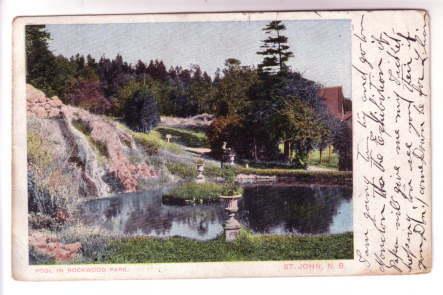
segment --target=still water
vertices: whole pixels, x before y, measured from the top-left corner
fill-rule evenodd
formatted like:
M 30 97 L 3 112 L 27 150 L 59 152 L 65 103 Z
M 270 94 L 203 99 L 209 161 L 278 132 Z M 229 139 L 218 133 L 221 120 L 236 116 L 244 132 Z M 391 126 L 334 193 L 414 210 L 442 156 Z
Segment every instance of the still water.
M 243 197 L 239 203 L 239 210 L 237 217 L 241 224 L 255 233 L 266 234 L 331 234 L 352 231 L 352 189 L 339 186 L 315 186 L 275 185 L 271 186 L 245 186 Z M 225 215 L 222 204 L 218 203 L 209 205 L 181 206 L 162 205 L 161 197 L 165 190 L 158 189 L 146 192 L 121 194 L 110 198 L 94 200 L 83 203 L 80 208 L 80 213 L 85 223 L 89 225 L 94 225 L 113 232 L 129 235 L 144 235 L 160 237 L 178 236 L 201 240 L 214 239 L 223 232 L 223 223 L 225 219 Z

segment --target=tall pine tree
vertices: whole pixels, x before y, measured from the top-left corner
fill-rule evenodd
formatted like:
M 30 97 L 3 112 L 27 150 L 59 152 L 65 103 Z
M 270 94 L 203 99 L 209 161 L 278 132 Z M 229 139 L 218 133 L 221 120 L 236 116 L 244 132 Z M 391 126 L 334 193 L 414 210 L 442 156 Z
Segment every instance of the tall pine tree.
M 258 65 L 259 71 L 263 73 L 272 74 L 279 73 L 287 71 L 288 67 L 286 63 L 290 57 L 293 57 L 293 52 L 289 51 L 288 38 L 280 33 L 286 29 L 285 25 L 280 21 L 272 21 L 262 29 L 269 35 L 267 39 L 263 40 L 262 51 L 258 51 L 257 54 L 265 56 L 262 63 Z

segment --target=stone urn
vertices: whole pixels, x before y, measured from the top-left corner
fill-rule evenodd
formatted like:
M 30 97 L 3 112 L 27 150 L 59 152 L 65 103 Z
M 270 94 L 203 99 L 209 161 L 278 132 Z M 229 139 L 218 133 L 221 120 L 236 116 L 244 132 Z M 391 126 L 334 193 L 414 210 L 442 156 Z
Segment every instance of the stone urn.
M 199 183 L 203 183 L 205 180 L 205 178 L 203 174 L 204 170 L 204 164 L 202 163 L 197 163 L 197 172 L 198 174 L 196 178 L 196 182 Z
M 232 241 L 236 240 L 239 234 L 241 227 L 240 222 L 234 217 L 238 211 L 238 201 L 242 196 L 241 194 L 237 194 L 239 195 L 223 196 L 224 195 L 219 196 L 220 200 L 224 203 L 225 210 L 228 214 L 228 217 L 224 224 L 224 229 L 225 237 L 226 241 Z
M 170 141 L 172 137 L 172 135 L 170 134 L 166 134 L 167 143 L 170 143 Z

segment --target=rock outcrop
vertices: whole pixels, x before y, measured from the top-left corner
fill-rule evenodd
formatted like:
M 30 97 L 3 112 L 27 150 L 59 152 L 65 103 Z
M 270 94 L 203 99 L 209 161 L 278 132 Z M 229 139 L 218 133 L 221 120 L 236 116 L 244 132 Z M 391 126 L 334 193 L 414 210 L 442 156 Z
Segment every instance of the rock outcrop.
M 38 232 L 32 232 L 29 236 L 29 245 L 33 250 L 36 254 L 45 256 L 53 259 L 57 262 L 62 262 L 69 261 L 79 254 L 82 245 L 78 242 L 72 243 L 62 243 L 57 239 L 55 237 Z
M 78 181 L 79 195 L 91 197 L 99 197 L 118 192 L 133 192 L 137 190 L 140 181 L 157 177 L 157 172 L 144 161 L 136 162 L 130 157 L 135 153 L 139 154 L 138 159 L 142 159 L 144 155 L 137 148 L 130 131 L 124 128 L 120 128 L 117 123 L 107 117 L 93 114 L 83 109 L 63 104 L 58 97 L 47 98 L 43 92 L 27 84 L 27 98 L 28 132 L 34 132 L 44 139 L 51 148 L 51 155 L 59 165 L 65 165 L 70 167 L 72 181 Z M 36 167 L 42 171 L 46 167 Z

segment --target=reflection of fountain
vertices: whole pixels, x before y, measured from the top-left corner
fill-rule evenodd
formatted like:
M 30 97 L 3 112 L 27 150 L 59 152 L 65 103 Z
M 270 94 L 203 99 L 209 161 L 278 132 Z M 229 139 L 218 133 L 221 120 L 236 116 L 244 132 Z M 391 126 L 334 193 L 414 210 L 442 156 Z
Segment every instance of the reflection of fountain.
M 224 226 L 225 237 L 226 241 L 231 241 L 236 240 L 238 236 L 240 231 L 241 225 L 235 217 L 235 215 L 238 211 L 238 200 L 243 196 L 239 194 L 240 195 L 224 196 L 218 197 L 225 202 L 225 209 L 228 213 L 229 218 L 225 221 Z

